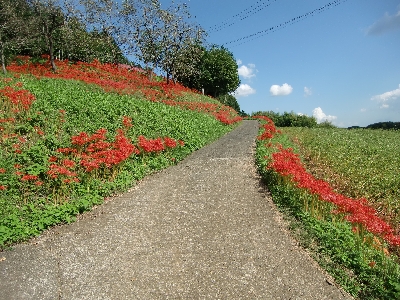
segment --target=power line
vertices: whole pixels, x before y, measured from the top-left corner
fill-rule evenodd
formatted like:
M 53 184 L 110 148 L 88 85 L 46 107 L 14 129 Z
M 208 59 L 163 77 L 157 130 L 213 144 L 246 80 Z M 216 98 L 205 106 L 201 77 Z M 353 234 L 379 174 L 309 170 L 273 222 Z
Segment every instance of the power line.
M 258 32 L 254 33 L 238 39 L 222 44 L 225 45 L 229 45 L 233 44 L 233 47 L 241 45 L 248 42 L 259 38 L 268 34 L 284 28 L 288 26 L 288 25 L 292 25 L 303 20 L 307 18 L 323 12 L 329 9 L 337 6 L 347 1 L 348 0 L 335 0 L 335 1 L 328 3 L 323 6 L 305 14 L 299 16 L 291 19 L 285 22 L 280 24 Z
M 216 32 L 231 26 L 235 24 L 239 21 L 240 21 L 244 20 L 253 15 L 263 10 L 273 3 L 271 2 L 275 2 L 278 0 L 258 0 L 255 4 L 245 9 L 239 13 L 233 16 L 222 23 L 221 24 L 212 26 L 208 31 L 209 32 Z

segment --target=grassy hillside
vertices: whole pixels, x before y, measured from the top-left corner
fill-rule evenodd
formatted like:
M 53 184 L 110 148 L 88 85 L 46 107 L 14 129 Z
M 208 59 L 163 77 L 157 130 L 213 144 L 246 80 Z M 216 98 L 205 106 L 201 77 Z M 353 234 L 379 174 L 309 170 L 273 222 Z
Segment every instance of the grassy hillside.
M 232 129 L 240 119 L 234 111 L 214 100 L 194 93 L 176 84 L 166 84 L 160 80 L 152 83 L 140 70 L 111 65 L 91 64 L 71 64 L 59 61 L 60 71 L 56 74 L 49 72 L 47 65 L 33 65 L 26 59 L 11 67 L 11 77 L 0 77 L 0 134 L 1 138 L 0 161 L 0 248 L 38 234 L 48 227 L 61 222 L 72 222 L 78 214 L 103 201 L 105 197 L 126 189 L 148 174 L 176 163 L 191 152 L 211 142 Z

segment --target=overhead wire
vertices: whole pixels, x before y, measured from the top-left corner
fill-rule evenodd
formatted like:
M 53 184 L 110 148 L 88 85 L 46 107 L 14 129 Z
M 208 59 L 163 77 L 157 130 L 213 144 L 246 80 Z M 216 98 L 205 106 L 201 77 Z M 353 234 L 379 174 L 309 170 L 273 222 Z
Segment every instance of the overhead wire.
M 229 42 L 224 43 L 223 45 L 230 45 L 230 47 L 235 47 L 256 39 L 257 39 L 270 33 L 276 32 L 276 31 L 284 28 L 290 25 L 292 25 L 301 21 L 308 18 L 323 12 L 329 9 L 337 6 L 347 1 L 348 0 L 337 0 L 328 3 L 321 7 L 302 15 L 298 16 L 280 24 L 257 32 L 243 37 Z
M 244 20 L 253 15 L 257 13 L 258 13 L 266 8 L 274 2 L 278 1 L 276 0 L 258 0 L 255 4 L 245 9 L 239 13 L 231 17 L 225 21 L 220 24 L 215 25 L 209 28 L 207 32 L 217 32 L 221 30 L 236 24 L 238 22 Z

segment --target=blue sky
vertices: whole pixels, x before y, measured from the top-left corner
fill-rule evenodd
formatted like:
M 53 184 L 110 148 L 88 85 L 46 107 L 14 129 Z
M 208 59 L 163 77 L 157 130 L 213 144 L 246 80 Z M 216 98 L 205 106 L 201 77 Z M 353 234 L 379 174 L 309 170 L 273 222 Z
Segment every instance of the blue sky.
M 339 127 L 364 126 L 377 122 L 390 121 L 400 121 L 400 1 L 388 0 L 266 0 L 191 0 L 186 2 L 194 20 L 208 32 L 207 42 L 211 44 L 223 45 L 232 52 L 238 63 L 241 85 L 236 95 L 241 108 L 248 113 L 258 111 L 295 112 L 317 117 L 319 121 L 328 120 Z M 270 30 L 239 42 L 231 42 L 273 27 L 279 30 Z M 309 13 L 334 1 L 338 4 L 311 15 Z M 285 26 L 277 26 L 300 16 L 305 16 Z M 161 0 L 162 5 L 166 7 L 171 1 Z

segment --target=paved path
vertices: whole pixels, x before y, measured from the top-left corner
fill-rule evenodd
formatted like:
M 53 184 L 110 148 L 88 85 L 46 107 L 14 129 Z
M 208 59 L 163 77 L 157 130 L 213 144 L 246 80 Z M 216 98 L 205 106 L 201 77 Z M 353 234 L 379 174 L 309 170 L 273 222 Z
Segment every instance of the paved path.
M 30 243 L 17 246 L 11 251 L 0 253 L 7 260 L 0 262 L 0 299 L 202 299 L 352 299 L 342 294 L 334 285 L 329 284 L 327 278 L 310 258 L 294 242 L 279 225 L 278 215 L 261 185 L 254 166 L 252 151 L 258 128 L 257 121 L 244 121 L 239 127 L 216 142 L 194 153 L 179 164 L 145 179 L 131 191 L 102 205 L 74 224 L 56 227 Z

